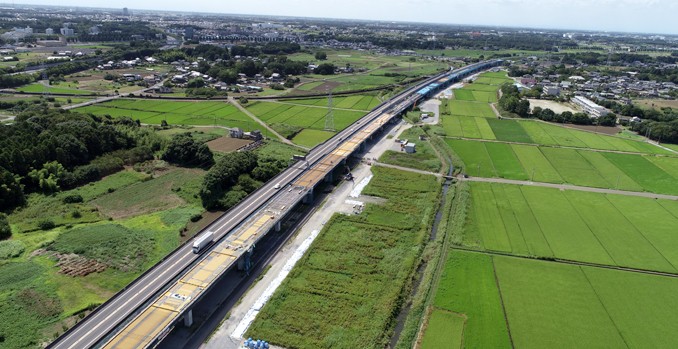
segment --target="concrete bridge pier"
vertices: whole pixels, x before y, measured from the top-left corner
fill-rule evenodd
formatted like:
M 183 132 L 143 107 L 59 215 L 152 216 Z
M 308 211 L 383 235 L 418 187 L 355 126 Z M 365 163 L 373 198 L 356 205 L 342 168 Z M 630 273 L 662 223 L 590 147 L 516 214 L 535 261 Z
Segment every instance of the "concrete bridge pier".
M 313 189 L 311 189 L 304 195 L 303 202 L 305 204 L 309 204 L 313 202 L 314 198 Z
M 184 315 L 184 326 L 187 327 L 191 327 L 193 323 L 193 318 L 192 309 L 189 309 Z
M 274 228 L 275 232 L 280 232 L 281 230 L 281 221 L 279 220 L 275 223 Z

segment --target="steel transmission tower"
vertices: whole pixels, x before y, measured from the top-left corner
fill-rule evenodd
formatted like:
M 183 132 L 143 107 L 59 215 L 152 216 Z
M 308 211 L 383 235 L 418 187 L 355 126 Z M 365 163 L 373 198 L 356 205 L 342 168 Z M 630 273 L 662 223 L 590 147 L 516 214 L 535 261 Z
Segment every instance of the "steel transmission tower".
M 333 107 L 332 94 L 330 90 L 328 100 L 328 110 L 326 115 L 325 124 L 324 130 L 329 131 L 335 131 L 334 127 L 333 112 Z
M 48 79 L 48 77 L 46 73 L 44 71 L 41 76 L 42 83 L 43 85 L 43 90 L 42 94 L 45 99 L 49 97 L 50 96 L 50 92 L 49 88 L 45 83 L 49 84 L 49 81 L 45 82 L 44 80 L 49 80 Z

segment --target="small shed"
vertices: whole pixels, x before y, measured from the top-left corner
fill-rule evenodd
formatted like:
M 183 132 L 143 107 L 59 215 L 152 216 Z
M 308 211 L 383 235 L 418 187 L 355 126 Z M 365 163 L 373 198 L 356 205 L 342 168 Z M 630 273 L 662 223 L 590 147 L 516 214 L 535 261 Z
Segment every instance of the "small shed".
M 414 143 L 409 142 L 405 144 L 405 152 L 408 153 L 415 153 L 416 151 L 416 144 Z

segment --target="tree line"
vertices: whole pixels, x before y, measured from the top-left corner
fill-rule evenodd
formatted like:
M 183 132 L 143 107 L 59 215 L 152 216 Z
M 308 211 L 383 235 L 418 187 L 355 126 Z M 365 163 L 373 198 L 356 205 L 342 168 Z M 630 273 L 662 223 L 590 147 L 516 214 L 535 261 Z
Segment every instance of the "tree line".
M 611 113 L 605 116 L 597 118 L 590 118 L 587 114 L 579 112 L 575 113 L 568 111 L 559 114 L 550 109 L 537 107 L 530 111 L 530 103 L 524 97 L 515 85 L 511 84 L 504 84 L 501 88 L 502 95 L 498 102 L 499 106 L 503 109 L 508 112 L 514 113 L 524 118 L 535 118 L 549 122 L 578 124 L 579 125 L 590 125 L 595 124 L 603 126 L 614 126 L 616 123 L 616 115 Z

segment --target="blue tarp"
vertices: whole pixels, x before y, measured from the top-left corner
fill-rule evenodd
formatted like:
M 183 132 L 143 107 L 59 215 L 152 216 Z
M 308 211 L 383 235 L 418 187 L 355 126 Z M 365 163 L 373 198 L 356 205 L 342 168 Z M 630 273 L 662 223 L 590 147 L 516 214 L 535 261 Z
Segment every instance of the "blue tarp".
M 425 95 L 434 90 L 440 85 L 436 83 L 432 83 L 418 91 L 417 93 L 421 95 Z

